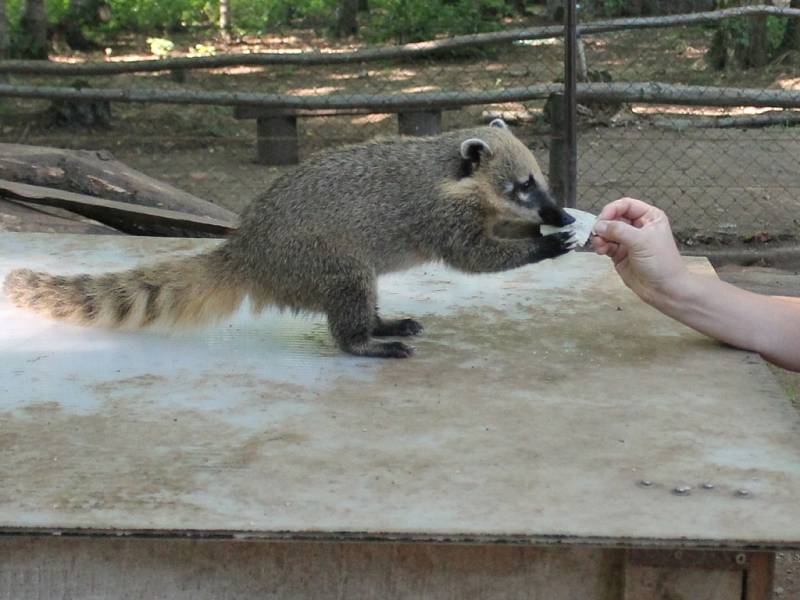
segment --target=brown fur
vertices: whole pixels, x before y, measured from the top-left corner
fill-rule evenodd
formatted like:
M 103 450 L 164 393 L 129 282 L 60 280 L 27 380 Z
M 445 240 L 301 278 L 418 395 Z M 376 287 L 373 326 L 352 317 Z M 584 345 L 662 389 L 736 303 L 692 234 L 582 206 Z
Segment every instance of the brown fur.
M 266 193 L 246 208 L 239 230 L 213 253 L 108 275 L 63 277 L 22 270 L 13 271 L 6 280 L 5 291 L 14 303 L 52 317 L 81 324 L 132 327 L 160 324 L 181 326 L 205 322 L 233 311 L 247 294 L 257 311 L 268 305 L 326 313 L 332 335 L 342 349 L 359 355 L 405 357 L 414 350 L 402 343 L 376 340 L 373 336 L 416 335 L 423 328 L 412 319 L 384 320 L 377 314 L 376 276 L 437 259 L 469 273 L 507 270 L 566 253 L 571 247 L 567 236 L 540 237 L 537 226 L 545 210 L 553 222 L 565 214 L 555 207 L 534 157 L 506 127 L 486 127 L 427 138 L 395 138 L 341 148 L 320 155 L 279 176 Z M 507 185 L 532 177 L 538 182 L 539 195 L 522 207 Z M 495 235 L 497 229 L 515 232 L 511 235 Z

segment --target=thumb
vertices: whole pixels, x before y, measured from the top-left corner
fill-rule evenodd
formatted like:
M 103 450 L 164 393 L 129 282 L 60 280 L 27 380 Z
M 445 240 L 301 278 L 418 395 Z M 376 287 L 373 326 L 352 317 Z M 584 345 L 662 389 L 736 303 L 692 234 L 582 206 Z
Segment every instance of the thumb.
M 611 221 L 602 220 L 597 221 L 593 229 L 595 233 L 606 240 L 611 241 L 628 246 L 635 246 L 641 238 L 641 231 L 635 227 L 620 221 Z

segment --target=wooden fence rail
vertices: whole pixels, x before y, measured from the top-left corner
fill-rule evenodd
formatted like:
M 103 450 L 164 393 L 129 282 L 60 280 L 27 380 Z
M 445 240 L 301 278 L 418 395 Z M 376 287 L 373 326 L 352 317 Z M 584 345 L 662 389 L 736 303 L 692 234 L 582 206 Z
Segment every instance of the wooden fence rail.
M 461 36 L 402 45 L 372 48 L 343 52 L 334 51 L 253 53 L 249 54 L 227 54 L 215 56 L 181 57 L 128 61 L 77 63 L 65 63 L 45 61 L 8 60 L 0 61 L 0 73 L 33 75 L 78 76 L 112 75 L 126 73 L 218 68 L 240 66 L 298 65 L 304 66 L 361 63 L 384 60 L 416 58 L 459 49 L 512 43 L 518 41 L 548 39 L 563 36 L 563 26 L 546 26 Z M 696 13 L 657 17 L 615 19 L 588 23 L 579 26 L 579 35 L 598 34 L 633 29 L 646 29 L 703 24 L 732 18 L 765 15 L 800 17 L 800 9 L 759 5 Z
M 142 88 L 124 89 L 81 88 L 0 84 L 0 97 L 122 102 L 127 103 L 151 103 L 253 107 L 281 111 L 340 109 L 363 109 L 373 112 L 396 112 L 413 110 L 450 109 L 463 106 L 544 99 L 554 93 L 563 93 L 563 84 L 541 84 L 498 90 L 461 92 L 457 91 L 375 95 L 359 94 L 333 94 L 313 97 L 260 93 L 159 90 Z M 580 83 L 577 87 L 578 99 L 585 101 L 625 102 L 704 106 L 743 106 L 800 109 L 800 91 L 786 90 L 719 87 L 704 87 L 646 82 L 626 83 Z

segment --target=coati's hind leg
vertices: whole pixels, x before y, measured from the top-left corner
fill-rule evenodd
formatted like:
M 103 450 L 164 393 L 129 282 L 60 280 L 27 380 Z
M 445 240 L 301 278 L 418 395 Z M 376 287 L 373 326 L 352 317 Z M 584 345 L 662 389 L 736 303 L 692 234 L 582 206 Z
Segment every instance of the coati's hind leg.
M 413 354 L 413 348 L 400 342 L 389 342 L 379 341 L 372 338 L 375 324 L 375 313 L 374 309 L 376 297 L 374 278 L 368 270 L 355 270 L 337 275 L 335 285 L 329 287 L 325 306 L 329 328 L 334 339 L 342 350 L 355 355 L 375 357 L 406 358 Z
M 374 318 L 372 333 L 373 336 L 382 337 L 386 337 L 399 336 L 403 337 L 419 335 L 424 329 L 421 323 L 413 319 L 408 318 L 400 319 L 382 319 L 376 311 Z

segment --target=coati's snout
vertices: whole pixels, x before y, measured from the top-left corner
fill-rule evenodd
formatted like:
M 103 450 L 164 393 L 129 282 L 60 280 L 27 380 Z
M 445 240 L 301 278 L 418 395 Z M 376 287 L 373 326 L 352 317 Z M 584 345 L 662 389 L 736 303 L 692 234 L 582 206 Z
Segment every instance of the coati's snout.
M 575 218 L 559 207 L 551 200 L 552 204 L 544 207 L 539 210 L 540 219 L 542 224 L 558 227 L 563 227 L 572 223 L 575 222 Z

